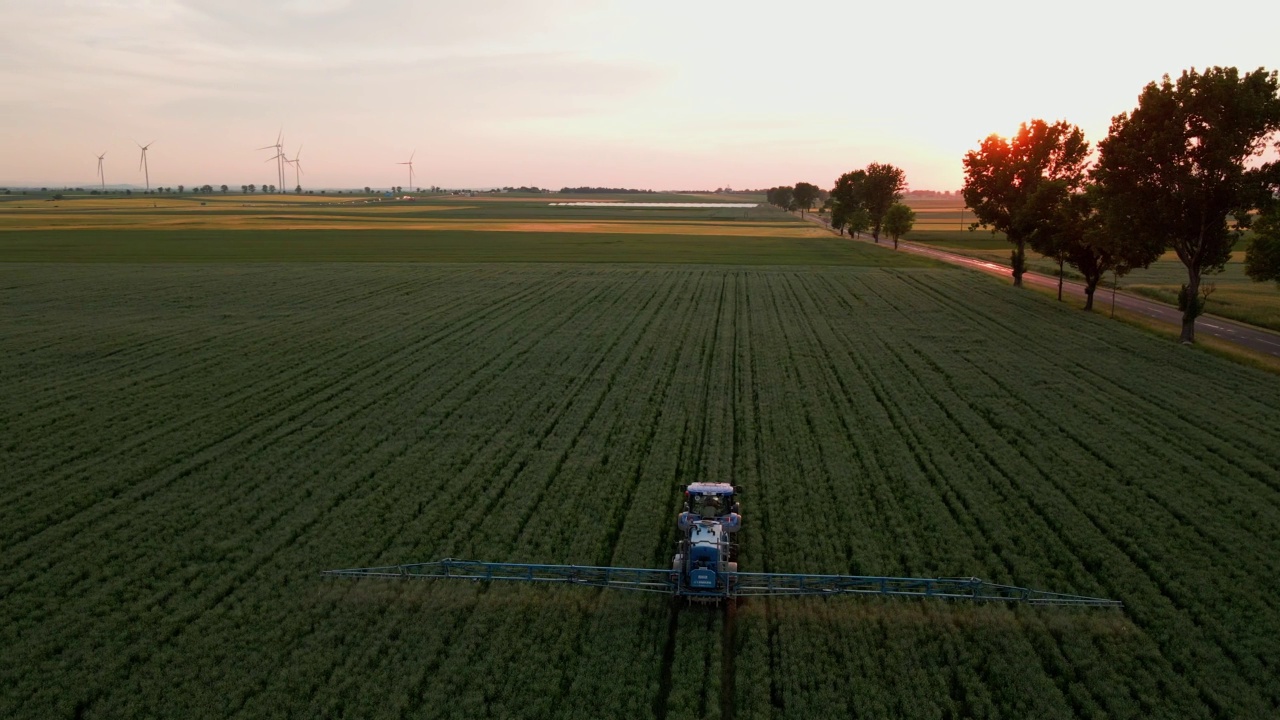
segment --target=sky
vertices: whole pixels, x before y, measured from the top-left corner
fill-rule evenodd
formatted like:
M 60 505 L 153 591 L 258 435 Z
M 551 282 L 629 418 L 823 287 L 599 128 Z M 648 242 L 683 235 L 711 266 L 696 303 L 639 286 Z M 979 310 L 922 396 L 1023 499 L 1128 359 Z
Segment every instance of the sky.
M 94 186 L 101 152 L 107 184 L 144 184 L 137 143 L 152 143 L 147 162 L 152 186 L 276 184 L 269 146 L 282 131 L 287 156 L 300 152 L 303 189 L 409 186 L 407 159 L 414 157 L 414 187 L 605 186 L 664 190 L 767 187 L 804 181 L 828 188 L 840 174 L 879 161 L 900 166 L 912 189 L 957 190 L 963 182 L 962 156 L 992 132 L 1007 136 L 1032 117 L 1076 123 L 1093 143 L 1105 136 L 1112 116 L 1133 109 L 1144 85 L 1192 67 L 1280 68 L 1280 54 L 1271 32 L 1280 16 L 1273 2 L 1082 0 L 1071 3 L 1007 2 L 704 2 L 548 0 L 413 0 L 140 1 L 0 0 L 0 186 Z

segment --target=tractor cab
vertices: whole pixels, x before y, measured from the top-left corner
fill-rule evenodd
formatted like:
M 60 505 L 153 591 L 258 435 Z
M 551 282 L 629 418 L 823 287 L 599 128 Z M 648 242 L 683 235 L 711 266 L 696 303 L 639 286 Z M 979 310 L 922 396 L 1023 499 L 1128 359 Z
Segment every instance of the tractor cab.
M 686 530 L 692 525 L 699 522 L 718 521 L 727 532 L 736 532 L 740 526 L 740 508 L 736 498 L 737 488 L 729 483 L 693 483 L 688 486 L 685 492 L 685 502 L 684 511 L 680 517 L 681 530 Z

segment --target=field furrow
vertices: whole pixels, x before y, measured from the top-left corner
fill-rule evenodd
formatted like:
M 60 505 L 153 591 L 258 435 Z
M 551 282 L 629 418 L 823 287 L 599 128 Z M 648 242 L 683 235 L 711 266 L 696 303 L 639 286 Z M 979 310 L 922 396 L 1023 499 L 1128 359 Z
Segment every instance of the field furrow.
M 1280 394 L 1274 378 L 960 271 L 922 268 L 605 265 L 144 266 L 0 268 L 0 378 L 4 441 L 0 442 L 0 617 L 0 714 L 16 717 L 226 716 L 527 717 L 1266 717 L 1280 708 L 1280 605 L 1269 586 L 1280 566 Z M 457 558 L 664 568 L 671 560 L 683 485 L 701 479 L 741 485 L 740 566 L 749 571 L 956 576 L 1123 599 L 1119 612 L 852 598 L 752 598 L 733 610 L 674 606 L 667 597 L 581 587 L 320 579 L 321 569 Z

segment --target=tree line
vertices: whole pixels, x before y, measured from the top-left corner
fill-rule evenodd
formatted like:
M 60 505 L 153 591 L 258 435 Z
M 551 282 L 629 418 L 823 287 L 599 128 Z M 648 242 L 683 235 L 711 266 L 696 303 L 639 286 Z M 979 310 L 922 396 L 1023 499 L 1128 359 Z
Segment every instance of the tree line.
M 963 158 L 965 180 L 961 195 L 976 219 L 969 229 L 985 228 L 1002 233 L 1013 246 L 1010 258 L 1014 285 L 1021 287 L 1028 249 L 1059 263 L 1059 299 L 1064 266 L 1070 265 L 1085 279 L 1085 310 L 1091 310 L 1096 289 L 1107 273 L 1117 278 L 1137 268 L 1145 268 L 1171 250 L 1188 272 L 1178 300 L 1182 316 L 1181 341 L 1194 342 L 1196 321 L 1214 288 L 1205 278 L 1224 269 L 1238 240 L 1249 229 L 1254 234 L 1245 256 L 1245 272 L 1254 280 L 1280 282 L 1280 161 L 1261 162 L 1268 148 L 1280 149 L 1280 84 L 1276 71 L 1258 70 L 1241 74 L 1236 68 L 1211 67 L 1202 72 L 1187 69 L 1176 81 L 1167 75 L 1142 89 L 1136 109 L 1117 115 L 1094 153 L 1080 128 L 1064 120 L 1051 123 L 1036 118 L 1022 124 L 1012 138 L 991 134 Z M 768 203 L 803 214 L 820 201 L 831 211 L 832 229 L 857 235 L 869 231 L 877 243 L 883 230 L 897 242 L 913 226 L 914 212 L 900 202 L 907 187 L 904 172 L 891 164 L 875 163 L 839 176 L 830 192 L 804 182 L 767 190 Z
M 1188 272 L 1178 300 L 1182 316 L 1181 341 L 1194 342 L 1196 321 L 1214 287 L 1204 278 L 1224 269 L 1240 236 L 1252 227 L 1256 235 L 1246 255 L 1246 272 L 1256 280 L 1280 280 L 1280 162 L 1257 162 L 1280 131 L 1280 85 L 1275 71 L 1258 70 L 1242 74 L 1235 68 L 1211 67 L 1202 72 L 1187 70 L 1175 81 L 1167 75 L 1142 89 L 1136 109 L 1115 116 L 1094 157 L 1081 129 L 1063 120 L 1051 124 L 1038 118 L 1022 124 L 1012 139 L 993 134 L 965 156 L 964 201 L 977 217 L 970 229 L 983 227 L 1002 232 L 1013 246 L 1011 261 L 1014 285 L 1021 285 L 1028 249 L 1078 270 L 1086 282 L 1086 310 L 1091 308 L 1095 290 L 1106 273 L 1122 276 L 1135 268 L 1145 268 L 1171 250 Z
M 907 188 L 904 170 L 886 163 L 871 163 L 866 168 L 845 173 L 836 179 L 833 189 L 826 191 L 806 182 L 772 188 L 766 192 L 766 199 L 770 204 L 803 214 L 818 203 L 831 212 L 831 226 L 843 236 L 846 230 L 853 236 L 869 231 L 875 243 L 879 242 L 882 231 L 889 235 L 897 250 L 900 238 L 910 231 L 915 219 L 914 210 L 900 202 Z
M 560 189 L 559 193 L 570 194 L 654 194 L 655 190 L 647 189 L 594 187 L 583 186 L 579 187 L 564 187 Z

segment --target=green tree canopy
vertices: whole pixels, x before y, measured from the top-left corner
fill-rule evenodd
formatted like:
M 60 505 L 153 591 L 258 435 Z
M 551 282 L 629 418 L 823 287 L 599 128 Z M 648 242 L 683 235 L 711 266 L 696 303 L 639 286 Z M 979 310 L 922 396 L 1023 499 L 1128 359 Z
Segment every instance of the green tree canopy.
M 1187 270 L 1188 280 L 1179 297 L 1183 314 L 1181 340 L 1194 343 L 1196 317 L 1204 311 L 1202 275 L 1223 269 L 1238 238 L 1249 223 L 1251 210 L 1268 203 L 1266 168 L 1248 168 L 1248 162 L 1262 153 L 1280 127 L 1280 88 L 1275 71 L 1258 70 L 1241 75 L 1236 68 L 1212 67 L 1199 74 L 1194 68 L 1183 72 L 1176 82 L 1166 75 L 1160 83 L 1150 82 L 1140 94 L 1137 109 L 1113 117 L 1109 136 L 1099 144 L 1099 163 L 1093 175 L 1100 186 L 1103 211 L 1116 229 L 1146 242 L 1159 243 L 1175 252 Z
M 770 189 L 767 193 L 767 199 L 769 203 L 785 210 L 791 209 L 794 204 L 794 192 L 792 187 L 788 186 L 781 186 Z
M 864 208 L 864 198 L 862 189 L 866 178 L 866 170 L 856 170 L 842 175 L 837 179 L 834 187 L 830 193 L 830 199 L 832 206 L 832 225 L 843 233 L 844 228 L 850 225 L 850 221 L 859 210 Z M 865 231 L 865 227 L 860 230 L 855 230 L 850 226 L 850 233 Z
M 820 189 L 815 185 L 805 182 L 799 182 L 794 186 L 793 193 L 793 198 L 795 206 L 801 210 L 802 217 L 805 211 L 810 210 L 815 202 L 819 199 Z
M 863 204 L 870 218 L 872 237 L 878 243 L 879 238 L 886 214 L 891 206 L 900 201 L 907 186 L 904 171 L 890 164 L 872 163 L 866 167 L 864 182 L 862 186 Z
M 855 236 L 868 231 L 871 227 L 871 218 L 865 207 L 860 207 L 853 210 L 846 218 L 847 227 L 850 233 Z
M 905 204 L 895 203 L 886 210 L 884 221 L 884 229 L 894 241 L 894 249 L 898 248 L 899 239 L 912 229 L 915 218 L 915 212 Z
M 971 228 L 986 227 L 1004 233 L 1014 248 L 1011 258 L 1014 285 L 1019 287 L 1026 269 L 1025 251 L 1032 234 L 1046 223 L 1055 210 L 1053 198 L 1037 191 L 1048 181 L 1062 181 L 1061 193 L 1075 191 L 1084 181 L 1089 146 L 1079 128 L 1061 120 L 1051 125 L 1040 119 L 1034 119 L 1029 123 L 1023 123 L 1012 140 L 993 134 L 983 140 L 978 150 L 968 152 L 964 159 L 966 178 L 962 192 L 966 205 L 972 209 L 977 219 Z
M 1280 208 L 1273 207 L 1257 219 L 1252 225 L 1254 236 L 1246 252 L 1245 270 L 1249 277 L 1258 282 L 1272 280 L 1280 284 Z
M 1146 244 L 1121 232 L 1110 231 L 1099 208 L 1098 187 L 1089 183 L 1079 192 L 1065 192 L 1065 181 L 1057 180 L 1044 184 L 1038 193 L 1037 202 L 1049 206 L 1048 220 L 1034 231 L 1029 242 L 1032 249 L 1059 262 L 1059 300 L 1061 296 L 1063 263 L 1079 271 L 1085 282 L 1085 310 L 1092 310 L 1096 288 L 1105 275 L 1111 271 L 1121 277 L 1136 267 L 1147 267 L 1163 253 L 1163 245 Z

